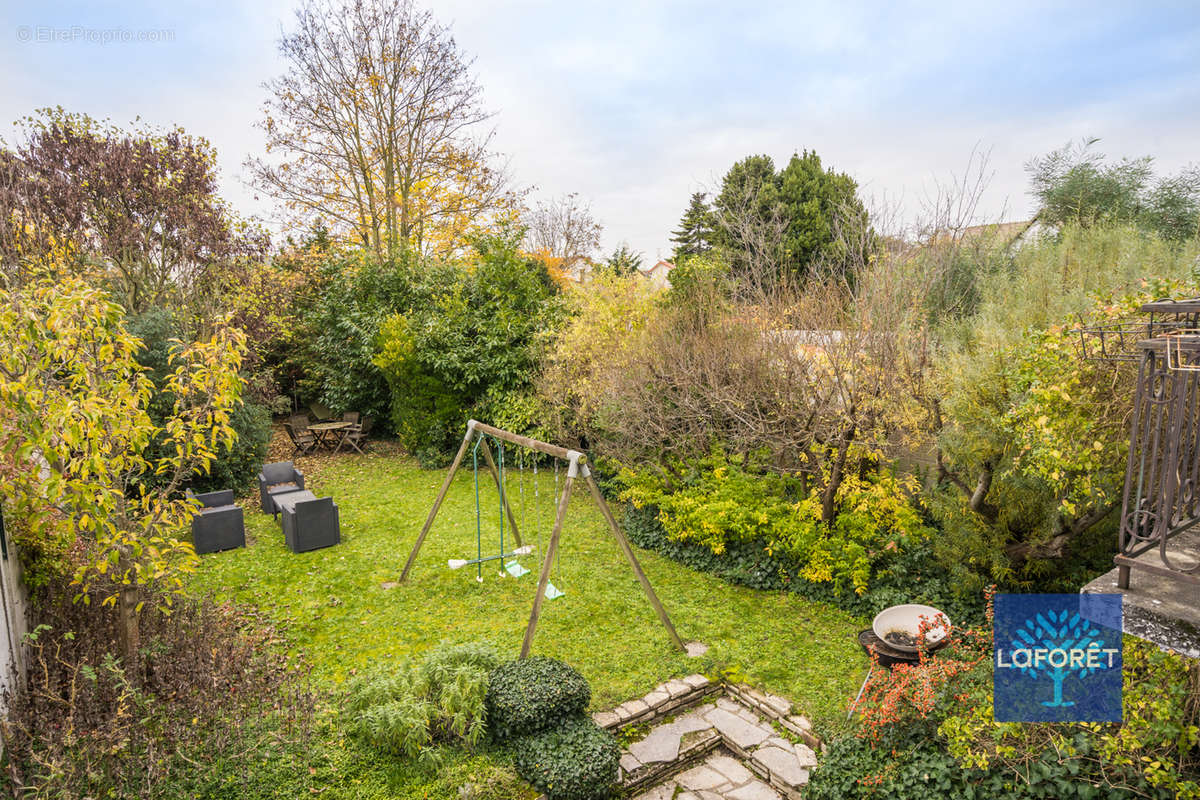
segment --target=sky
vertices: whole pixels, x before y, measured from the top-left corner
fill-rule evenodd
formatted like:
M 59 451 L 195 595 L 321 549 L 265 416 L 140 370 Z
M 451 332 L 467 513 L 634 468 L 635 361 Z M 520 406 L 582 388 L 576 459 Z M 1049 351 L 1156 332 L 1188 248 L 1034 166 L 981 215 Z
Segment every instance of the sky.
M 450 27 L 461 49 L 470 56 L 495 128 L 494 142 L 517 186 L 530 187 L 533 200 L 576 192 L 603 226 L 605 252 L 625 241 L 651 261 L 671 254 L 670 236 L 693 191 L 713 191 L 734 161 L 764 152 L 782 166 L 794 151 L 815 150 L 827 166 L 854 176 L 867 203 L 906 221 L 916 220 L 938 188 L 965 174 L 974 155 L 986 154 L 988 186 L 978 208 L 978 222 L 1027 219 L 1033 211 L 1024 166 L 1029 159 L 1084 137 L 1100 137 L 1099 149 L 1113 157 L 1152 155 L 1162 173 L 1200 162 L 1200 2 L 791 3 L 445 0 L 422 5 Z M 241 214 L 272 217 L 272 201 L 246 185 L 245 158 L 262 153 L 263 82 L 284 71 L 276 46 L 282 31 L 291 28 L 295 0 L 228 0 L 106 3 L 0 0 L 0 136 L 11 143 L 17 131 L 8 124 L 40 107 L 56 106 L 125 124 L 135 118 L 204 136 L 218 148 L 222 193 Z

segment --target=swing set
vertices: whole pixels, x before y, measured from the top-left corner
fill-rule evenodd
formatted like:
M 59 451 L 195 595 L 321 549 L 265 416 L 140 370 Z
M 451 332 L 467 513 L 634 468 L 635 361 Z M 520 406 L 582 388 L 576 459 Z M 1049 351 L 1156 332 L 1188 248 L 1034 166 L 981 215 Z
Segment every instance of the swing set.
M 539 456 L 548 456 L 554 460 L 556 513 L 547 549 L 542 558 L 538 584 L 520 655 L 522 659 L 528 657 L 544 600 L 562 597 L 564 593 L 550 581 L 551 570 L 556 561 L 562 528 L 575 480 L 583 480 L 644 591 L 675 646 L 686 653 L 685 647 L 603 497 L 586 462 L 584 454 L 470 420 L 462 443 L 448 471 L 423 527 L 409 555 L 399 580 L 405 582 L 467 451 L 471 449 L 475 480 L 477 553 L 474 559 L 450 559 L 447 566 L 454 570 L 470 566 L 476 566 L 476 580 L 482 583 L 484 563 L 499 561 L 503 564 L 500 574 L 517 578 L 530 572 L 519 563 L 519 557 L 534 553 L 534 547 L 523 543 L 517 521 L 505 489 L 504 467 L 506 442 L 519 448 L 519 486 L 522 526 L 525 522 L 525 489 L 524 450 L 533 451 L 535 516 L 540 497 L 537 471 Z M 483 556 L 479 477 L 479 454 L 497 486 L 500 508 L 500 552 L 494 555 Z M 506 518 L 516 547 L 505 553 L 504 536 Z M 567 461 L 566 475 L 560 492 L 558 481 L 559 464 Z M 488 438 L 497 444 L 498 461 L 493 457 Z M 538 525 L 539 553 L 541 529 Z

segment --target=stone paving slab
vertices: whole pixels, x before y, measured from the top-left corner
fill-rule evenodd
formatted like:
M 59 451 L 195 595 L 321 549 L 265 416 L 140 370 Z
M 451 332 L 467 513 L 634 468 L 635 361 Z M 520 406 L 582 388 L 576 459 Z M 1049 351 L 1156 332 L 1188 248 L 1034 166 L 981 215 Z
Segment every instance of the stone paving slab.
M 780 795 L 768 785 L 756 780 L 732 790 L 725 796 L 730 800 L 780 800 Z
M 756 724 L 748 721 L 742 717 L 731 713 L 719 707 L 705 715 L 705 719 L 709 721 L 721 734 L 739 747 L 745 749 L 758 745 L 773 735 L 773 729 L 763 723 Z
M 628 752 L 642 764 L 672 761 L 678 756 L 682 734 L 676 731 L 673 725 L 667 725 L 655 729 L 643 739 L 630 745 Z
M 719 772 L 705 763 L 679 774 L 674 777 L 675 783 L 684 788 L 694 790 L 702 790 L 713 789 L 727 783 L 728 779 Z
M 662 781 L 636 795 L 634 800 L 784 800 L 796 800 L 817 762 L 817 741 L 806 718 L 794 714 L 791 702 L 744 685 L 730 686 L 719 697 L 711 697 L 717 687 L 700 674 L 664 682 L 642 698 L 630 700 L 610 712 L 598 712 L 592 716 L 599 725 L 612 729 L 680 714 L 671 721 L 658 724 L 641 740 L 634 743 L 622 754 L 621 772 L 628 787 L 644 787 L 651 782 Z M 797 743 L 783 737 L 779 726 L 807 743 Z M 678 773 L 664 781 L 660 776 Z
M 768 745 L 757 748 L 753 755 L 753 761 L 758 763 L 767 768 L 772 778 L 778 777 L 785 785 L 793 787 L 803 785 L 808 782 L 808 771 L 800 766 L 794 750 L 790 747 L 786 749 Z
M 633 800 L 670 800 L 675 796 L 676 784 L 672 781 L 655 787 L 644 793 L 637 795 Z
M 781 800 L 781 795 L 767 783 L 729 755 L 718 752 L 709 757 L 705 762 L 681 773 L 648 791 L 637 796 L 634 800 L 686 800 L 690 798 L 697 800 Z

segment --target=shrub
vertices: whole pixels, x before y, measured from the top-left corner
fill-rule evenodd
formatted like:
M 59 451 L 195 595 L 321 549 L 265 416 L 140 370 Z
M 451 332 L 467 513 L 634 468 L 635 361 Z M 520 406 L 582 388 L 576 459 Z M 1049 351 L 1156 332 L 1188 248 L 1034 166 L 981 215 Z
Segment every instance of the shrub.
M 529 393 L 537 366 L 536 357 L 539 337 L 556 325 L 560 305 L 544 268 L 527 262 L 515 251 L 515 244 L 499 236 L 478 240 L 470 265 L 445 267 L 439 283 L 430 286 L 429 295 L 389 316 L 379 330 L 373 364 L 387 380 L 391 393 L 392 420 L 406 448 L 428 466 L 443 462 L 461 438 L 467 417 L 473 413 L 491 423 L 493 414 L 504 413 L 508 424 L 527 422 L 538 410 L 516 400 Z
M 733 584 L 766 591 L 790 591 L 811 600 L 829 603 L 861 616 L 870 617 L 889 606 L 911 602 L 924 603 L 942 609 L 957 624 L 980 621 L 983 617 L 983 604 L 978 595 L 963 595 L 953 583 L 949 575 L 933 556 L 930 539 L 919 540 L 891 555 L 881 568 L 875 571 L 864 594 L 858 594 L 848 585 L 835 590 L 830 583 L 816 583 L 798 576 L 795 567 L 757 543 L 732 543 L 719 556 L 703 545 L 672 539 L 664 529 L 656 506 L 636 507 L 628 503 L 621 526 L 635 545 L 659 553 L 698 571 L 713 574 Z
M 1095 743 L 1083 734 L 1075 734 L 1058 746 L 1026 753 L 1027 767 L 1019 772 L 996 768 L 987 769 L 965 768 L 935 739 L 903 737 L 890 739 L 886 744 L 872 744 L 851 734 L 833 741 L 805 789 L 804 800 L 854 800 L 885 797 L 889 800 L 1078 800 L 1134 800 L 1139 797 L 1154 800 L 1183 797 L 1154 786 L 1128 768 L 1109 769 L 1107 774 L 1097 767 Z M 1123 772 L 1117 785 L 1109 780 Z
M 486 731 L 485 701 L 489 673 L 501 661 L 495 650 L 484 644 L 440 645 L 430 651 L 415 669 L 405 662 L 389 667 L 382 667 L 352 678 L 348 685 L 343 713 L 351 733 L 373 747 L 390 754 L 429 761 L 437 759 L 433 747 L 438 741 L 456 741 L 472 747 L 481 741 Z
M 608 796 L 617 780 L 620 749 L 615 738 L 584 714 L 578 714 L 549 729 L 522 737 L 514 743 L 515 766 L 519 774 L 537 789 L 545 793 L 549 800 L 591 800 Z
M 546 730 L 563 720 L 583 712 L 590 701 L 590 687 L 581 674 L 567 664 L 545 656 L 534 656 L 530 658 L 503 663 L 490 674 L 486 702 L 487 714 L 493 737 L 502 740 Z
M 264 406 L 244 400 L 234 406 L 230 414 L 230 424 L 238 438 L 228 450 L 219 450 L 207 473 L 197 474 L 188 481 L 188 487 L 197 493 L 230 488 L 240 493 L 253 485 L 255 478 L 265 459 L 270 435 L 270 413 Z M 174 339 L 183 337 L 183 328 L 176 316 L 167 310 L 153 309 L 127 321 L 128 332 L 142 340 L 145 347 L 137 353 L 137 362 L 145 368 L 155 390 L 146 409 L 153 423 L 160 426 L 173 412 L 174 396 L 162 390 L 173 368 L 168 359 L 172 351 L 180 346 Z M 150 449 L 155 456 L 167 453 L 162 443 L 155 443 Z M 150 486 L 160 481 L 157 476 L 147 475 L 143 480 Z
M 853 800 L 857 798 L 885 797 L 889 800 L 948 800 L 975 796 L 967 775 L 944 749 L 932 742 L 923 742 L 886 749 L 851 735 L 842 737 L 832 742 L 804 791 L 805 800 Z M 999 797 L 1003 795 L 985 795 L 989 797 Z
M 425 369 L 417 359 L 417 346 L 407 317 L 397 314 L 387 319 L 380 328 L 379 352 L 374 361 L 386 378 L 392 395 L 391 408 L 392 425 L 403 447 L 425 467 L 441 467 L 446 460 L 446 453 L 460 436 L 467 417 L 462 396 L 454 391 L 442 380 Z
M 1069 757 L 1077 777 L 1109 787 L 1115 797 L 1145 796 L 1200 799 L 1200 664 L 1133 637 L 1126 637 L 1123 657 L 1122 723 L 1118 724 L 1001 723 L 994 720 L 991 680 L 979 680 L 966 700 L 941 721 L 937 733 L 947 741 L 950 753 L 964 765 L 1034 783 L 1062 775 L 1065 766 L 1058 764 Z
M 1022 800 L 1037 798 L 1074 798 L 1090 800 L 1105 798 L 1200 798 L 1200 786 L 1195 779 L 1200 761 L 1200 667 L 1177 655 L 1162 652 L 1149 643 L 1127 638 L 1124 654 L 1123 723 L 997 723 L 993 717 L 990 625 L 974 630 L 956 629 L 951 646 L 921 664 L 875 671 L 860 700 L 857 730 L 833 742 L 804 795 L 817 800 L 872 797 L 941 799 L 962 798 Z
M 934 550 L 958 583 L 974 591 L 990 583 L 1022 591 L 1075 591 L 1080 583 L 1111 566 L 1114 511 L 1119 506 L 1128 440 L 1128 421 L 1136 369 L 1081 357 L 1076 325 L 1121 322 L 1142 302 L 1161 297 L 1184 297 L 1196 294 L 1195 277 L 1190 275 L 1197 253 L 1197 242 L 1175 246 L 1128 228 L 1099 227 L 1086 230 L 1067 228 L 1057 238 L 1040 240 L 1019 248 L 1010 267 L 980 278 L 978 311 L 937 331 L 941 345 L 931 382 L 940 412 L 937 432 L 939 489 L 930 502 L 942 531 Z M 1082 565 L 1091 575 L 1067 574 Z
M 383 430 L 390 427 L 391 394 L 384 374 L 375 363 L 380 327 L 389 316 L 429 304 L 433 287 L 446 282 L 445 268 L 435 262 L 419 262 L 410 254 L 384 261 L 364 252 L 351 252 L 331 256 L 321 269 L 322 290 L 302 314 L 289 360 L 291 370 L 297 373 L 296 385 L 304 401 L 320 401 L 336 412 L 355 411 L 374 417 Z
M 221 453 L 211 466 L 208 474 L 198 474 L 189 481 L 189 487 L 197 493 L 227 489 L 240 493 L 255 485 L 256 477 L 266 459 L 271 430 L 271 416 L 269 410 L 256 403 L 245 401 L 233 408 L 230 417 L 230 424 L 238 438 L 229 451 Z
M 303 671 L 296 671 L 273 644 L 274 634 L 259 619 L 231 606 L 177 599 L 170 614 L 159 613 L 156 602 L 148 602 L 140 617 L 141 657 L 132 666 L 113 655 L 119 651 L 116 615 L 95 613 L 105 592 L 97 587 L 88 605 L 70 602 L 76 587 L 53 584 L 40 595 L 36 613 L 48 623 L 36 627 L 27 639 L 30 664 L 27 683 L 12 698 L 3 730 L 5 746 L 4 794 L 29 800 L 90 797 L 155 798 L 299 796 L 308 773 L 315 702 Z M 269 784 L 272 792 L 255 790 Z
M 910 496 L 916 489 L 914 482 L 885 472 L 844 478 L 836 497 L 837 513 L 831 524 L 824 521 L 819 490 L 807 488 L 804 478 L 774 474 L 754 474 L 717 453 L 705 458 L 672 467 L 670 478 L 651 470 L 622 470 L 621 479 L 627 488 L 620 496 L 637 506 L 654 505 L 659 508 L 658 518 L 671 540 L 699 544 L 719 557 L 733 547 L 741 551 L 759 548 L 801 579 L 814 583 L 829 583 L 835 592 L 851 586 L 858 595 L 866 594 L 873 575 L 886 569 L 887 563 L 911 545 L 930 536 Z

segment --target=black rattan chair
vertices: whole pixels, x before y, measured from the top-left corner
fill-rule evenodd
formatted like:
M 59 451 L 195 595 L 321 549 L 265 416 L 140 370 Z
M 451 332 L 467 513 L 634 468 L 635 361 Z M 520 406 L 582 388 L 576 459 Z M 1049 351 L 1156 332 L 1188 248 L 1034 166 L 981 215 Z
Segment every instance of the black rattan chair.
M 274 515 L 278 513 L 278 509 L 271 496 L 305 489 L 303 472 L 296 468 L 291 460 L 264 465 L 258 476 L 261 506 L 262 512 Z
M 245 535 L 243 509 L 236 504 L 233 491 L 227 490 L 198 494 L 194 494 L 189 490 L 186 496 L 199 500 L 201 507 L 191 521 L 192 542 L 196 553 L 203 554 L 238 548 L 245 546 Z
M 297 503 L 282 510 L 282 527 L 286 544 L 293 553 L 299 553 L 340 544 L 340 529 L 338 508 L 331 496 Z

